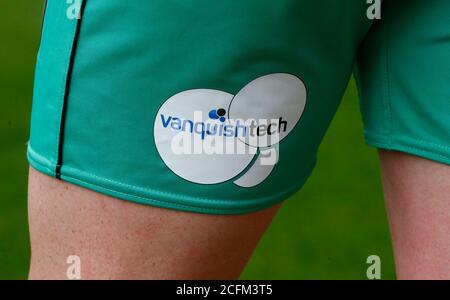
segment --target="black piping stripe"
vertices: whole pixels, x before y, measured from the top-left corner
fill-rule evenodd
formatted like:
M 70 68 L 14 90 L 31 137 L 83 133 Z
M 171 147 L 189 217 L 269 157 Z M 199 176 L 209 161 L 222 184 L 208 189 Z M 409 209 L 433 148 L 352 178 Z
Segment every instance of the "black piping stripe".
M 61 120 L 60 124 L 59 137 L 58 152 L 57 163 L 55 171 L 56 178 L 61 179 L 61 169 L 63 161 L 63 148 L 65 127 L 67 110 L 67 105 L 70 92 L 70 87 L 72 79 L 73 67 L 78 43 L 80 34 L 81 25 L 87 0 L 83 0 L 80 9 L 80 17 L 77 21 L 76 29 L 69 62 L 68 71 L 65 84 L 65 92 L 63 102 Z

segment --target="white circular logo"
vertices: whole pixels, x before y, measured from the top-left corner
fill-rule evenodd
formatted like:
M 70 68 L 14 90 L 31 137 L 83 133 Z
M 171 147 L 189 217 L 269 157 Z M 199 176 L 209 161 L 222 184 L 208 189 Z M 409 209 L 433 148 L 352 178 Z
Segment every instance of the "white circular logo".
M 305 109 L 307 94 L 306 87 L 298 77 L 290 74 L 276 73 L 255 79 L 234 95 L 217 90 L 207 89 L 193 89 L 176 94 L 167 100 L 158 111 L 154 125 L 154 137 L 157 150 L 167 167 L 183 179 L 200 184 L 218 184 L 241 176 L 233 182 L 239 186 L 250 187 L 259 184 L 269 176 L 276 162 L 264 164 L 264 154 L 276 153 L 277 145 L 294 129 Z

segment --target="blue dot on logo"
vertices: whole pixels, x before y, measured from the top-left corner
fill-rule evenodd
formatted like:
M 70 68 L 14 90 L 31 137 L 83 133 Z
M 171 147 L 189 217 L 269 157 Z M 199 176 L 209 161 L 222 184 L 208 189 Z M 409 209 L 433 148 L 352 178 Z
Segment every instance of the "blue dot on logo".
M 217 120 L 215 119 L 219 119 L 219 117 L 216 110 L 211 110 L 209 113 L 209 117 L 212 119 Z
M 226 112 L 226 110 L 222 108 L 218 108 L 220 109 L 214 109 L 209 112 L 209 118 L 216 120 L 220 120 L 221 122 L 225 122 L 226 120 L 225 116 Z

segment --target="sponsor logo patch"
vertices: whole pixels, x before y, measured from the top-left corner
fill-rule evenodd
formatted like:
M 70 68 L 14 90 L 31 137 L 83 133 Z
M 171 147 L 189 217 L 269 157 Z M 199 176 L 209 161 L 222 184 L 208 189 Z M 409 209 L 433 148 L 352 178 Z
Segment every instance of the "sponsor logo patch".
M 170 97 L 159 110 L 155 119 L 154 128 L 155 145 L 163 161 L 169 169 L 183 179 L 200 184 L 217 184 L 232 180 L 237 185 L 243 187 L 251 187 L 262 183 L 271 173 L 275 166 L 279 156 L 278 144 L 289 135 L 300 119 L 306 106 L 307 92 L 304 83 L 296 76 L 284 73 L 277 73 L 260 77 L 252 81 L 234 95 L 222 91 L 210 89 L 195 89 L 182 92 Z

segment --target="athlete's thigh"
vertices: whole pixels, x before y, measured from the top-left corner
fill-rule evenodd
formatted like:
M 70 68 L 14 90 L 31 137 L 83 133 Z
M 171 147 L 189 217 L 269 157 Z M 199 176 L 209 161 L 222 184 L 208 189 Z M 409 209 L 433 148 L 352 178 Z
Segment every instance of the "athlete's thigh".
M 383 181 L 385 195 L 392 235 L 398 276 L 399 279 L 450 279 L 450 166 L 403 153 L 392 151 L 380 151 Z
M 142 278 L 153 279 L 234 279 L 238 278 L 249 257 L 279 207 L 277 206 L 255 213 L 235 216 L 222 216 L 190 213 L 145 206 L 119 200 L 48 177 L 31 169 L 29 183 L 29 217 L 32 252 L 32 260 L 30 274 L 30 279 L 65 279 L 69 265 L 67 261 L 70 256 L 77 255 L 80 259 L 81 279 L 95 278 L 132 279 Z

